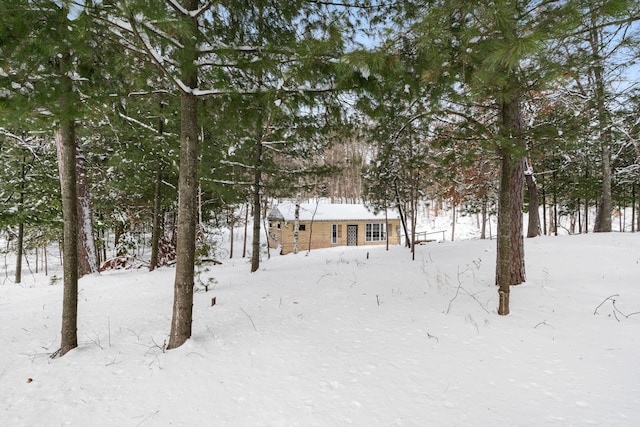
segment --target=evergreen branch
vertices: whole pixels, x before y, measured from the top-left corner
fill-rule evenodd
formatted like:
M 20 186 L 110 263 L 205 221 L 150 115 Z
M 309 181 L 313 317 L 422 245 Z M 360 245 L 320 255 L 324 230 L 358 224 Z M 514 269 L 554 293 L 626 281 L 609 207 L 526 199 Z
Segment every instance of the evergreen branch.
M 451 115 L 458 116 L 475 125 L 478 129 L 479 130 L 486 130 L 486 125 L 481 122 L 473 117 L 469 115 L 462 112 L 451 109 L 445 109 L 444 112 Z
M 237 166 L 252 170 L 255 169 L 255 166 L 251 165 L 249 165 L 233 161 L 224 160 L 220 160 L 220 164 L 222 164 L 230 166 Z
M 144 57 L 148 56 L 146 51 L 140 48 L 130 41 L 125 35 L 134 35 L 134 31 L 129 23 L 117 18 L 106 19 L 97 17 L 95 19 L 109 25 L 111 33 L 118 37 L 118 40 L 111 40 L 120 45 L 125 49 Z M 120 30 L 122 31 L 116 31 L 116 29 Z
M 628 17 L 621 19 L 613 21 L 605 22 L 585 28 L 577 30 L 569 35 L 576 37 L 583 35 L 588 35 L 590 32 L 604 29 L 612 26 L 631 25 L 636 22 L 640 20 L 640 15 L 633 15 Z
M 4 135 L 4 136 L 17 141 L 22 147 L 26 149 L 31 153 L 34 158 L 38 158 L 38 156 L 35 150 L 30 146 L 26 143 L 25 139 L 8 131 L 4 128 L 0 127 L 0 134 Z
M 144 96 L 160 94 L 172 95 L 173 94 L 169 91 L 164 89 L 157 89 L 159 90 L 145 91 L 138 91 L 131 92 L 126 95 L 130 97 L 139 96 Z
M 153 33 L 160 37 L 166 41 L 170 42 L 172 45 L 178 49 L 183 49 L 184 45 L 178 40 L 170 36 L 170 35 L 163 31 L 150 24 L 150 23 L 146 21 L 141 24 Z
M 227 180 L 213 179 L 206 179 L 205 182 L 209 182 L 218 184 L 227 185 L 251 186 L 256 185 L 252 182 L 234 181 Z
M 352 9 L 373 10 L 378 9 L 378 10 L 382 8 L 381 4 L 365 2 L 361 4 L 344 2 L 333 1 L 315 0 L 310 0 L 309 3 L 310 3 L 322 6 L 340 7 Z
M 179 13 L 184 15 L 185 16 L 191 16 L 190 11 L 186 9 L 180 4 L 177 1 L 173 0 L 166 0 L 166 3 L 172 8 Z
M 124 114 L 122 112 L 118 112 L 118 116 L 125 120 L 129 122 L 137 125 L 145 129 L 150 131 L 155 134 L 159 134 L 160 132 L 154 127 L 148 125 L 134 118 Z
M 150 46 L 148 37 L 145 32 L 144 37 L 135 24 L 135 20 L 130 10 L 128 11 L 127 18 L 132 30 L 134 36 L 140 41 L 147 56 L 149 58 L 158 66 L 160 70 L 167 78 L 171 80 L 180 91 L 184 93 L 189 93 L 193 91 L 193 89 L 188 87 L 185 83 L 171 74 L 164 64 L 164 59 Z
M 190 13 L 191 17 L 198 19 L 202 14 L 203 14 L 213 5 L 213 1 L 207 1 L 200 9 L 193 11 Z
M 203 46 L 198 49 L 198 53 L 217 53 L 222 50 L 233 51 L 244 53 L 257 53 L 262 52 L 263 48 L 259 46 L 255 46 L 243 45 L 234 47 L 220 42 L 216 43 L 217 44 L 210 43 L 206 46 Z
M 214 3 L 208 0 L 201 8 L 191 11 L 186 9 L 179 3 L 175 0 L 166 0 L 170 7 L 179 13 L 187 17 L 197 19 L 209 9 Z

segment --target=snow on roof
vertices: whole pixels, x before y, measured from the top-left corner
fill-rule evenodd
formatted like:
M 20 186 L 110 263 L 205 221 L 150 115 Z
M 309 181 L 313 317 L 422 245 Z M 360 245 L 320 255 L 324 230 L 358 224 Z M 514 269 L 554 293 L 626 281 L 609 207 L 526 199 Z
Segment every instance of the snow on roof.
M 322 203 L 318 204 L 312 203 L 300 203 L 299 221 L 333 221 L 356 220 L 385 220 L 385 215 L 384 210 L 374 214 L 372 209 L 362 204 L 334 204 Z M 291 202 L 285 202 L 277 205 L 269 212 L 268 218 L 274 220 L 295 221 L 295 203 Z M 394 209 L 387 209 L 388 219 L 395 219 L 399 217 Z

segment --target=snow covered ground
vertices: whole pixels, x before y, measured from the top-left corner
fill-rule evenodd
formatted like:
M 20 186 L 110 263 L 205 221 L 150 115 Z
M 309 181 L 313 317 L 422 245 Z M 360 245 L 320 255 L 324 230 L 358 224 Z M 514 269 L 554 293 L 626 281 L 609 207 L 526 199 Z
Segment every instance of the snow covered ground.
M 497 316 L 497 292 L 494 286 L 495 241 L 470 240 L 419 245 L 414 262 L 406 248 L 336 248 L 271 258 L 251 275 L 247 259 L 231 259 L 200 274 L 203 282 L 215 277 L 213 289 L 195 294 L 193 338 L 177 350 L 162 351 L 170 326 L 174 270 L 113 272 L 83 278 L 80 283 L 79 318 L 79 347 L 60 359 L 48 358 L 59 346 L 62 286 L 41 275 L 26 274 L 20 286 L 5 282 L 0 289 L 0 426 L 427 426 L 640 426 L 640 313 L 640 281 L 640 233 L 608 233 L 526 239 L 527 283 L 512 289 L 510 316 Z

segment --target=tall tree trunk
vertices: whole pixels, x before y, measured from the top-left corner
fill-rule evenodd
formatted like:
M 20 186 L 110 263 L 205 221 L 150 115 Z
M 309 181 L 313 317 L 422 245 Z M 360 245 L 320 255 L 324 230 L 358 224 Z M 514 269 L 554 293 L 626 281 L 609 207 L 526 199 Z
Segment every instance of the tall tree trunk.
M 159 242 L 162 236 L 162 183 L 163 169 L 161 160 L 158 158 L 156 166 L 154 197 L 153 222 L 152 228 L 151 249 L 151 253 L 149 265 L 149 271 L 153 271 L 158 265 L 159 253 Z
M 451 237 L 451 241 L 453 242 L 455 238 L 455 234 L 456 216 L 456 206 L 455 195 L 452 201 L 452 224 Z
M 496 283 L 498 286 L 499 300 L 498 315 L 508 315 L 510 311 L 511 262 L 510 246 L 511 246 L 511 223 L 510 219 L 512 198 L 510 190 L 511 186 L 510 182 L 513 170 L 513 161 L 510 155 L 504 149 L 502 154 L 498 208 L 497 243 L 497 272 Z
M 60 101 L 60 124 L 55 134 L 55 138 L 61 187 L 63 224 L 63 291 L 60 356 L 64 356 L 68 352 L 78 346 L 77 333 L 78 295 L 78 233 L 77 164 L 77 153 L 75 129 L 75 104 L 72 80 L 70 74 L 72 59 L 69 51 L 58 55 L 60 77 L 59 81 L 61 94 Z M 60 23 L 60 35 L 65 38 L 67 31 L 66 13 Z
M 16 262 L 15 283 L 17 284 L 21 283 L 22 263 L 23 252 L 24 244 L 24 223 L 21 221 L 18 226 L 18 233 L 16 245 Z
M 486 193 L 483 197 L 482 203 L 481 218 L 482 222 L 481 227 L 481 235 L 480 237 L 482 240 L 486 239 L 486 233 L 487 211 L 487 198 Z
M 605 101 L 606 92 L 605 88 L 603 60 L 600 55 L 600 52 L 603 42 L 601 38 L 601 31 L 597 26 L 597 21 L 596 10 L 591 10 L 591 28 L 589 34 L 592 53 L 594 57 L 594 65 L 592 69 L 595 87 L 595 99 L 597 110 L 601 149 L 601 167 L 602 187 L 595 221 L 594 232 L 611 232 L 612 228 L 611 216 L 612 208 L 611 181 L 611 142 L 612 138 L 609 117 Z
M 230 211 L 229 218 L 230 237 L 230 241 L 229 258 L 232 259 L 233 258 L 234 248 L 234 232 L 236 220 L 235 213 L 233 209 L 233 207 Z
M 636 206 L 636 183 L 632 184 L 632 200 L 631 204 L 632 208 L 631 221 L 631 232 L 635 232 L 636 229 L 635 226 Z
M 154 196 L 153 223 L 152 228 L 151 251 L 149 269 L 149 271 L 153 271 L 158 265 L 159 253 L 159 243 L 163 234 L 162 225 L 162 189 L 163 163 L 158 153 L 157 158 L 155 179 Z M 161 98 L 158 103 L 159 111 L 157 126 L 158 135 L 162 138 L 164 131 L 164 123 L 165 119 L 163 113 L 164 104 Z
M 299 250 L 299 228 L 300 200 L 301 196 L 298 192 L 296 199 L 295 205 L 294 220 L 294 239 L 293 254 L 297 254 Z
M 199 148 L 198 135 L 198 98 L 190 91 L 181 93 L 181 119 L 180 158 L 178 191 L 179 195 L 176 252 L 177 256 L 174 289 L 173 313 L 169 341 L 167 348 L 172 349 L 180 346 L 191 337 L 193 298 L 197 209 L 198 173 L 198 152 Z M 198 24 L 196 18 L 189 16 L 184 18 L 190 33 L 183 38 L 183 46 L 182 82 L 190 88 L 196 88 L 198 84 L 196 33 Z M 198 0 L 185 0 L 183 4 L 186 10 L 192 11 L 198 9 Z
M 529 212 L 527 238 L 535 237 L 540 235 L 540 226 L 539 205 L 537 188 L 532 166 L 527 161 L 528 166 L 525 172 L 525 178 L 529 199 Z
M 525 282 L 523 222 L 523 212 L 524 172 L 525 158 L 517 151 L 524 150 L 522 111 L 519 97 L 512 100 L 501 102 L 501 125 L 502 137 L 508 140 L 500 150 L 502 162 L 500 186 L 498 228 L 496 282 L 499 288 L 499 301 L 498 314 L 503 315 L 509 314 L 510 286 Z
M 18 225 L 18 233 L 16 245 L 16 262 L 15 283 L 17 284 L 21 283 L 22 267 L 22 261 L 24 245 L 24 223 L 22 217 L 22 213 L 24 202 L 24 194 L 26 174 L 25 167 L 26 158 L 23 158 L 21 165 L 21 177 L 19 201 L 19 210 L 21 215 L 20 222 Z
M 385 201 L 385 205 L 384 209 L 385 213 L 385 229 L 386 233 L 385 234 L 385 239 L 386 249 L 388 252 L 389 248 L 389 230 L 388 213 L 386 199 Z
M 576 210 L 577 212 L 578 232 L 580 234 L 582 234 L 582 222 L 581 215 L 582 217 L 581 203 L 581 199 L 577 199 L 577 206 Z
M 261 196 L 262 164 L 262 153 L 263 149 L 262 144 L 261 124 L 260 127 L 260 134 L 256 142 L 254 157 L 254 163 L 255 167 L 254 171 L 253 194 L 253 230 L 252 243 L 251 272 L 255 272 L 259 269 L 260 261 L 260 242 L 261 220 Z
M 263 141 L 265 132 L 263 124 L 265 108 L 262 98 L 258 98 L 258 112 L 256 124 L 256 139 L 254 151 L 254 169 L 253 196 L 253 228 L 252 245 L 251 272 L 255 272 L 259 269 L 260 261 L 260 246 L 262 187 Z M 260 40 L 263 36 L 263 4 L 258 4 L 259 10 L 257 29 L 257 35 Z M 258 69 L 257 83 L 259 88 L 263 86 L 263 80 L 262 71 Z
M 603 140 L 601 149 L 602 165 L 601 164 L 602 172 L 602 188 L 595 221 L 594 232 L 610 232 L 612 228 L 611 214 L 612 210 L 611 187 L 611 166 L 610 162 L 611 150 L 609 145 Z
M 244 230 L 243 247 L 242 258 L 246 258 L 247 240 L 248 218 L 249 210 L 249 206 L 248 202 L 245 206 Z
M 584 214 L 584 232 L 586 235 L 589 231 L 589 205 L 589 199 L 585 199 Z
M 58 157 L 62 200 L 62 210 L 64 223 L 63 228 L 63 302 L 60 356 L 64 355 L 69 351 L 77 347 L 77 316 L 78 294 L 78 220 L 76 176 L 76 148 L 74 122 L 72 118 L 63 118 L 60 127 L 55 136 Z M 69 81 L 67 90 L 71 91 L 71 82 Z M 62 80 L 67 83 L 67 77 Z
M 558 204 L 557 197 L 557 187 L 554 186 L 553 195 L 552 193 L 553 203 L 553 220 L 554 226 L 553 230 L 555 236 L 558 236 L 558 212 L 557 208 Z M 554 173 L 554 182 L 556 181 L 555 172 Z
M 269 232 L 267 220 L 268 204 L 268 200 L 264 199 L 264 210 L 262 214 L 262 229 L 264 232 L 265 242 L 269 241 L 269 236 L 268 232 Z M 268 244 L 267 242 L 266 248 L 267 255 L 267 259 L 270 259 L 270 248 Z
M 81 148 L 77 147 L 76 159 L 77 187 L 77 195 L 78 199 L 77 204 L 79 225 L 78 223 L 78 236 L 79 240 L 78 249 L 78 270 L 79 277 L 98 272 L 98 258 L 93 225 L 93 217 L 91 207 L 88 179 L 86 168 L 86 160 L 83 152 Z
M 637 199 L 638 200 L 636 212 L 636 231 L 640 232 L 640 193 Z M 640 189 L 640 184 L 639 185 L 638 183 L 637 188 Z
M 511 285 L 517 285 L 525 282 L 524 234 L 523 231 L 523 213 L 525 178 L 524 179 L 525 162 L 525 158 L 521 157 L 514 161 L 511 183 L 511 214 L 510 219 L 512 223 L 511 228 Z
M 547 221 L 546 200 L 546 195 L 544 181 L 544 175 L 542 175 L 542 181 L 541 179 L 542 184 L 541 191 L 542 201 L 543 227 L 543 235 L 548 235 L 547 225 Z
M 401 222 L 405 235 L 405 246 L 410 248 L 409 235 L 405 215 L 403 211 L 401 202 L 399 192 L 398 186 L 396 181 L 394 181 L 395 196 L 396 206 L 397 207 Z

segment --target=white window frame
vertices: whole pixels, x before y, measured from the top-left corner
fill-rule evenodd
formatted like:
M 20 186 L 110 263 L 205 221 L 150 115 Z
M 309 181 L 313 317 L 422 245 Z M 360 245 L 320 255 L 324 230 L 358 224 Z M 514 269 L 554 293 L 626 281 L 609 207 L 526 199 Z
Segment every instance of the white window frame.
M 365 242 L 381 242 L 386 241 L 386 224 L 383 222 L 379 223 L 365 223 Z
M 337 244 L 338 242 L 338 224 L 332 224 L 331 233 L 331 243 L 333 244 Z

